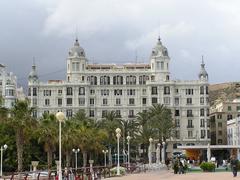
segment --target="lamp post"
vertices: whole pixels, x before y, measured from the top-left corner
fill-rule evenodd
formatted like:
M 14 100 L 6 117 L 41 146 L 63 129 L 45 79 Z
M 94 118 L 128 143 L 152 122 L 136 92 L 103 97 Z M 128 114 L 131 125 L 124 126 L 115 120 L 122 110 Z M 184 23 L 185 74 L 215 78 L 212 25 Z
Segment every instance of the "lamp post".
M 72 149 L 72 152 L 75 153 L 75 167 L 77 173 L 77 153 L 81 151 L 80 150 L 79 148 L 77 149 Z
M 153 164 L 152 163 L 152 144 L 153 140 L 150 136 L 149 141 L 149 165 Z
M 2 171 L 3 167 L 2 169 L 3 165 L 3 150 L 6 150 L 8 146 L 5 144 L 2 146 L 1 147 L 1 166 L 0 173 L 0 177 L 2 177 Z
M 127 138 L 128 146 L 128 167 L 130 170 L 130 140 L 131 138 L 128 134 Z
M 165 155 L 165 146 L 166 144 L 164 140 L 162 143 L 162 164 L 165 164 L 165 158 L 166 160 Z
M 119 177 L 120 173 L 120 168 L 119 155 L 119 140 L 121 136 L 121 130 L 122 129 L 118 128 L 115 130 L 117 139 L 117 143 L 118 149 L 117 147 L 118 152 L 117 153 L 118 157 L 117 170 L 117 174 Z
M 102 151 L 104 154 L 104 164 L 106 168 L 106 155 L 108 152 L 108 150 L 102 150 Z
M 57 179 L 62 180 L 62 175 L 61 160 L 61 123 L 64 121 L 65 117 L 64 113 L 62 112 L 58 112 L 57 114 L 56 112 L 56 117 L 59 122 L 59 176 L 58 176 L 59 178 Z

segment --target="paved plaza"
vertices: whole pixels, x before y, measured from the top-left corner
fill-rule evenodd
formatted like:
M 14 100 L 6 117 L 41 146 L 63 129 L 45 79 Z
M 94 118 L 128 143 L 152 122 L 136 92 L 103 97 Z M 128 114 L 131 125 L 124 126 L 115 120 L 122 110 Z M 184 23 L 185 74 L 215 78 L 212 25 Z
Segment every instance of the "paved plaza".
M 151 172 L 136 174 L 127 175 L 122 177 L 118 177 L 108 178 L 111 180 L 158 180 L 162 179 L 171 180 L 221 180 L 238 179 L 240 178 L 240 174 L 239 173 L 239 177 L 235 178 L 234 179 L 231 172 L 216 172 L 210 173 L 198 172 L 183 174 L 184 175 L 175 174 L 171 171 L 162 170 L 158 172 Z

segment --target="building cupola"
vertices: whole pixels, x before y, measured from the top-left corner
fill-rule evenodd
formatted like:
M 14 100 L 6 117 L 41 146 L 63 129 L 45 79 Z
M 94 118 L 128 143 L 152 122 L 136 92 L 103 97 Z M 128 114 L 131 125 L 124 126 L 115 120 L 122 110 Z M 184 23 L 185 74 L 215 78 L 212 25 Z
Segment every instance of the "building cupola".
M 155 57 L 153 56 L 160 57 L 168 57 L 168 51 L 166 47 L 162 45 L 162 43 L 160 37 L 159 37 L 156 45 L 152 50 L 152 56 Z
M 203 81 L 208 81 L 208 74 L 205 68 L 205 64 L 203 59 L 203 55 L 202 57 L 201 70 L 200 69 L 199 75 L 199 79 Z
M 74 45 L 69 51 L 69 56 L 72 57 L 85 57 L 85 53 L 83 48 L 81 47 L 77 38 L 76 39 L 74 43 Z
M 38 75 L 37 74 L 35 62 L 33 62 L 32 69 L 30 73 L 29 72 L 28 80 L 31 82 L 37 82 L 38 80 Z

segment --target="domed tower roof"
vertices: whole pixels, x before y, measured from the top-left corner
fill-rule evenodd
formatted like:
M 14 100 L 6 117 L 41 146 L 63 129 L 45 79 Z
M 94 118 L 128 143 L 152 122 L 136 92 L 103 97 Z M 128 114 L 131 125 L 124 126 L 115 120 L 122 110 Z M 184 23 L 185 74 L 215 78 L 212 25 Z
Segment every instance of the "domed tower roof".
M 205 68 L 205 64 L 203 58 L 202 56 L 202 58 L 201 69 L 199 73 L 199 79 L 203 78 L 208 79 L 208 74 Z
M 159 37 L 156 45 L 152 50 L 152 56 L 164 56 L 168 57 L 168 51 L 166 47 L 162 45 L 162 43 L 160 37 Z
M 32 69 L 30 73 L 29 74 L 29 78 L 28 76 L 29 80 L 34 79 L 32 80 L 37 80 L 38 79 L 38 75 L 37 74 L 35 62 L 33 62 Z
M 69 51 L 69 56 L 70 56 L 85 57 L 85 53 L 84 50 L 80 45 L 77 38 L 76 39 L 74 45 Z

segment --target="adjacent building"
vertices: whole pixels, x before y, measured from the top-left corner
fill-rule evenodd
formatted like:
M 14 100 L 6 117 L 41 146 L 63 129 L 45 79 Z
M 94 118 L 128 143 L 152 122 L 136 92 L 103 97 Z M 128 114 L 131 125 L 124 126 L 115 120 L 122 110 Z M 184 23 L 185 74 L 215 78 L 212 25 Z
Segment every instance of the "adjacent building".
M 132 64 L 131 63 L 119 65 L 113 64 L 90 64 L 84 50 L 76 39 L 72 48 L 70 48 L 66 62 L 67 71 L 66 76 L 66 80 L 50 80 L 46 83 L 39 80 L 35 63 L 32 67 L 29 77 L 28 84 L 29 88 L 28 92 L 28 96 L 31 102 L 31 106 L 36 107 L 36 111 L 34 112 L 34 116 L 39 117 L 45 112 L 49 113 L 64 112 L 67 118 L 71 117 L 80 109 L 84 109 L 88 116 L 98 120 L 104 117 L 107 111 L 113 110 L 126 121 L 130 121 L 135 118 L 138 112 L 145 111 L 153 105 L 158 103 L 163 104 L 171 109 L 175 123 L 174 136 L 168 140 L 168 152 L 172 152 L 180 144 L 185 145 L 206 144 L 210 141 L 209 126 L 209 114 L 208 75 L 206 71 L 204 62 L 202 62 L 200 71 L 196 80 L 188 81 L 176 80 L 172 80 L 169 69 L 170 65 L 170 59 L 167 48 L 164 46 L 159 38 L 150 55 L 149 63 L 145 64 L 140 63 Z
M 210 115 L 211 143 L 213 145 L 219 145 L 224 144 L 226 145 L 228 141 L 227 140 L 227 125 L 228 121 L 240 116 L 240 99 L 236 99 L 232 101 L 220 101 L 216 103 L 210 109 Z
M 15 75 L 11 72 L 7 72 L 6 66 L 5 66 L 2 64 L 0 64 L 0 95 L 2 99 L 2 105 L 7 108 L 11 108 L 14 104 L 17 98 L 17 79 Z

